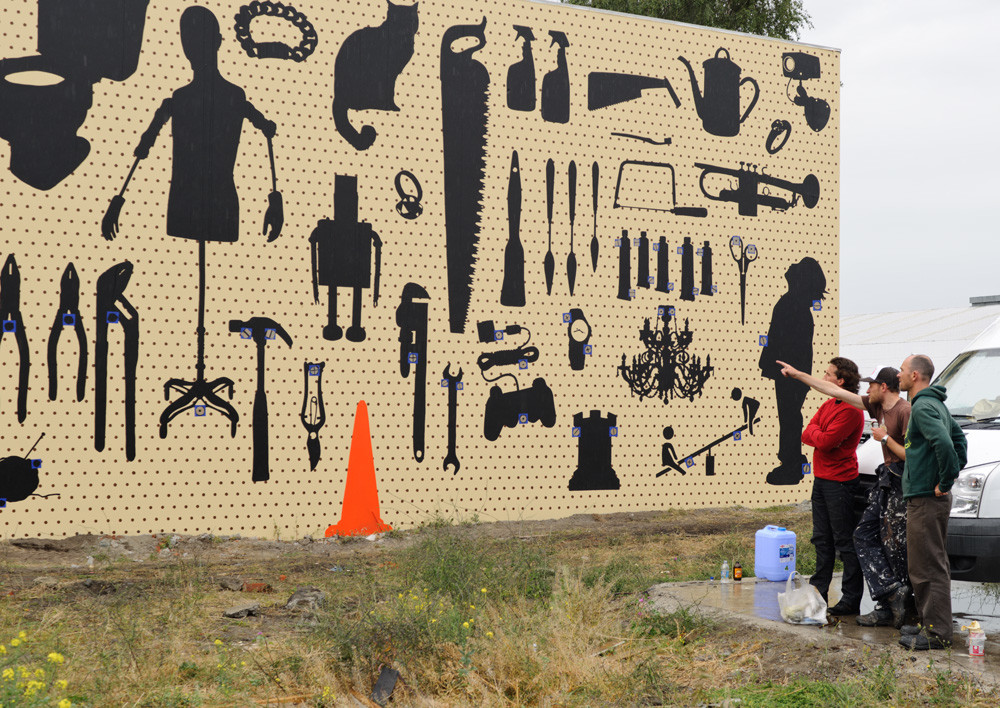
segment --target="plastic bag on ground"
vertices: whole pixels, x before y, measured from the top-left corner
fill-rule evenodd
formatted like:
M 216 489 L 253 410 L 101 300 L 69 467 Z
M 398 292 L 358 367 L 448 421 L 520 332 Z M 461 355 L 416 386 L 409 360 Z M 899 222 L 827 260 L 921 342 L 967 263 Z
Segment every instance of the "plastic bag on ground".
M 786 592 L 777 594 L 780 613 L 785 621 L 792 624 L 819 625 L 826 625 L 826 618 L 827 604 L 814 586 L 808 583 L 802 582 L 800 574 L 793 571 L 789 576 L 786 582 Z

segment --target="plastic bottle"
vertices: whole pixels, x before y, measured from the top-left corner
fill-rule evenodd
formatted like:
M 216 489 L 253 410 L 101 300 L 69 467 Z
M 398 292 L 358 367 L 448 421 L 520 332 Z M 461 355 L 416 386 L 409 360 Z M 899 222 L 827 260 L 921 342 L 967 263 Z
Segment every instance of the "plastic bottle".
M 984 656 L 985 652 L 985 646 L 986 636 L 978 621 L 974 620 L 968 625 L 963 625 L 961 629 L 968 632 L 968 636 L 969 656 L 978 657 Z
M 738 560 L 734 565 L 733 572 L 733 580 L 740 583 L 743 577 L 743 572 L 741 564 Z
M 726 584 L 731 582 L 730 572 L 730 568 L 728 560 L 723 560 L 720 573 L 720 579 L 721 583 Z

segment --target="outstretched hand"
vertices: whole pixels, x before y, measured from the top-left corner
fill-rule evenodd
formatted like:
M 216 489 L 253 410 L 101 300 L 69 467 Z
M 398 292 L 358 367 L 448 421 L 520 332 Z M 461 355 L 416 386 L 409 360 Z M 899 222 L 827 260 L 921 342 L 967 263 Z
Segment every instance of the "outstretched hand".
M 267 242 L 272 242 L 280 236 L 284 221 L 283 206 L 283 201 L 281 193 L 277 191 L 273 191 L 268 196 L 269 205 L 265 213 L 264 222 L 262 233 L 267 236 L 269 227 L 271 231 L 267 238 Z
M 797 375 L 801 373 L 801 372 L 792 366 L 780 360 L 776 360 L 776 362 L 781 368 L 781 374 L 786 377 L 792 378 L 796 378 Z
M 124 197 L 118 194 L 113 197 L 103 218 L 101 228 L 102 236 L 107 240 L 113 240 L 117 235 L 119 231 L 119 219 L 121 210 L 125 202 Z

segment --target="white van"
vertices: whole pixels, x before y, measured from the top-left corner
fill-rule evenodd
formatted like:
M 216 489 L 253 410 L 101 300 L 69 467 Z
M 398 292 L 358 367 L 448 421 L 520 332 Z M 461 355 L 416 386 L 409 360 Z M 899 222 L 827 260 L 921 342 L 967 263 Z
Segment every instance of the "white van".
M 952 487 L 952 507 L 948 530 L 948 549 L 952 578 L 956 580 L 984 582 L 1000 582 L 1000 319 L 998 319 L 960 353 L 933 381 L 947 389 L 946 407 L 965 432 L 968 440 L 968 461 Z M 875 469 L 883 460 L 880 442 L 869 440 L 858 449 L 860 473 L 874 479 Z

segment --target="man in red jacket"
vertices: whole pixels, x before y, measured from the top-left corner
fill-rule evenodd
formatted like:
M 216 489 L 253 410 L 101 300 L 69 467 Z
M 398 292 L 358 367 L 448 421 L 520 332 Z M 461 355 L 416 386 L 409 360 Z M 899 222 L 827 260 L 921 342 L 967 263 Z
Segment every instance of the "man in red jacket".
M 858 464 L 856 451 L 864 426 L 864 418 L 861 410 L 833 397 L 822 405 L 802 433 L 802 443 L 814 447 L 812 503 L 813 533 L 811 541 L 816 549 L 816 571 L 809 580 L 826 600 L 837 552 L 844 565 L 840 601 L 829 610 L 831 615 L 858 615 L 863 592 L 863 575 L 853 542 L 855 526 L 854 498 L 858 485 Z M 856 394 L 859 389 L 860 375 L 855 362 L 842 357 L 835 357 L 830 361 L 823 379 Z

